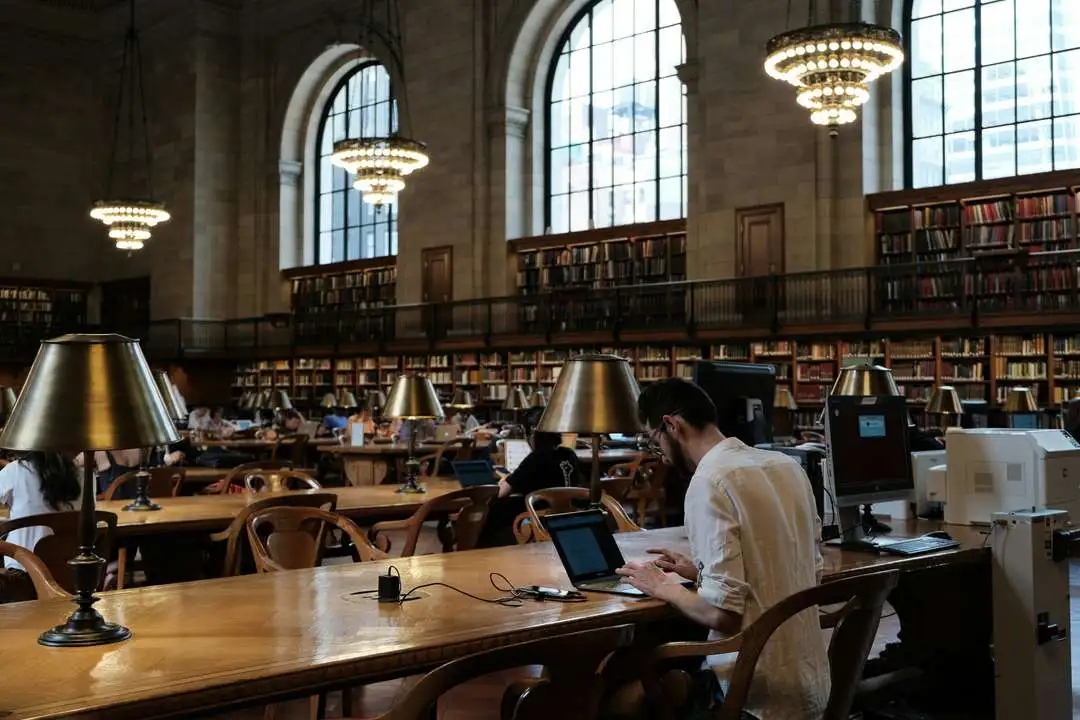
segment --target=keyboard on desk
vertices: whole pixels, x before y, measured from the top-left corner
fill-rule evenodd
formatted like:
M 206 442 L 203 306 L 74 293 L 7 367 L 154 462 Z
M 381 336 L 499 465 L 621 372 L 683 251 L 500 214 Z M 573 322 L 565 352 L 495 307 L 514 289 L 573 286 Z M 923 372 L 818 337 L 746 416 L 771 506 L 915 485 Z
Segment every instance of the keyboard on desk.
M 957 540 L 932 537 L 919 537 L 890 543 L 876 544 L 877 549 L 884 553 L 902 556 L 910 556 L 936 552 L 958 547 L 960 544 Z

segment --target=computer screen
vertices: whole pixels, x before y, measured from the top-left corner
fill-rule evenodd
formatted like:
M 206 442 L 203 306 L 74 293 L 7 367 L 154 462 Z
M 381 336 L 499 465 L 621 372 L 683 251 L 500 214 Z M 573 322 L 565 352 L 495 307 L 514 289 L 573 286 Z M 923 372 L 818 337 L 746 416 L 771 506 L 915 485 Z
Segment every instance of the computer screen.
M 1011 415 L 1010 422 L 1011 429 L 1030 430 L 1034 430 L 1040 428 L 1038 415 L 1034 413 L 1017 413 Z
M 770 365 L 745 363 L 697 361 L 694 366 L 694 382 L 706 392 L 715 404 L 718 415 L 718 427 L 724 435 L 738 438 L 750 446 L 773 441 L 772 413 L 776 385 L 775 368 Z
M 907 409 L 905 399 L 896 397 L 834 397 L 827 400 L 826 432 L 830 464 L 837 503 L 843 505 L 879 502 L 906 497 L 912 489 L 911 462 L 908 446 Z
M 570 579 L 575 582 L 612 576 L 617 568 L 625 564 L 621 553 L 607 524 L 607 515 L 598 509 L 544 516 L 541 520 L 550 536 Z

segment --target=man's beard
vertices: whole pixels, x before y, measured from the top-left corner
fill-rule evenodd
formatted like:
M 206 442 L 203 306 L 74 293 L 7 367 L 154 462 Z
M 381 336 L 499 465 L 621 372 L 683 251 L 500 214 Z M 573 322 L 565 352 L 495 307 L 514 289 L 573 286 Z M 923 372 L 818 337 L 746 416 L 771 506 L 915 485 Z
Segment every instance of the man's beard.
M 688 479 L 693 475 L 694 469 L 689 459 L 680 444 L 676 443 L 670 443 L 670 451 L 666 454 L 669 465 L 681 476 Z

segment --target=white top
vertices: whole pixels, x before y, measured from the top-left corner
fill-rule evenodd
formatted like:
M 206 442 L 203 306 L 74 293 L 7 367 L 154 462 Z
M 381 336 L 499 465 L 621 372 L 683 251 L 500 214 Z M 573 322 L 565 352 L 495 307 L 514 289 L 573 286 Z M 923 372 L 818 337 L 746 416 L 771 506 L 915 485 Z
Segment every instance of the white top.
M 13 520 L 28 516 L 56 512 L 46 501 L 41 490 L 40 479 L 30 464 L 22 461 L 11 462 L 0 470 L 0 502 L 10 508 L 9 518 Z M 40 539 L 52 534 L 52 529 L 41 526 L 16 529 L 8 535 L 7 541 L 32 551 Z M 21 565 L 11 558 L 4 557 L 4 568 L 24 569 Z M 64 509 L 73 511 L 74 505 Z
M 820 525 L 809 481 L 801 466 L 792 458 L 779 453 L 751 448 L 736 438 L 726 438 L 706 454 L 695 471 L 685 497 L 685 519 L 693 560 L 700 572 L 699 594 L 712 605 L 743 615 L 743 629 L 755 622 L 766 610 L 792 594 L 818 584 L 823 564 L 820 548 Z M 807 720 L 821 717 L 827 704 L 830 682 L 826 644 L 816 608 L 811 608 L 783 623 L 769 639 L 759 659 L 745 710 L 761 720 Z M 732 666 L 733 656 L 717 656 L 708 660 L 724 685 Z
M 190 412 L 188 419 L 188 429 L 193 430 L 209 430 L 212 422 L 212 415 L 206 408 L 197 408 Z

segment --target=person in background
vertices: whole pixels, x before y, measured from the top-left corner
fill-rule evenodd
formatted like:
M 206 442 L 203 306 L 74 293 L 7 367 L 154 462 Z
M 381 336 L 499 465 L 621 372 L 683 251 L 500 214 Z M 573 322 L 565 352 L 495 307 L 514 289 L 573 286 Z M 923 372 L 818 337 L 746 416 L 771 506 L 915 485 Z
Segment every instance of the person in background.
M 1065 431 L 1069 433 L 1074 439 L 1080 440 L 1080 397 L 1070 400 L 1066 408 L 1063 421 Z
M 505 498 L 512 493 L 524 496 L 535 491 L 553 487 L 566 487 L 580 485 L 581 478 L 578 466 L 578 459 L 575 452 L 561 445 L 561 435 L 556 433 L 533 431 L 530 441 L 531 451 L 521 462 L 514 472 L 499 478 L 499 498 Z
M 70 458 L 57 453 L 30 452 L 0 469 L 0 503 L 8 507 L 10 520 L 42 514 L 75 510 L 82 488 L 75 468 Z M 0 575 L 0 603 L 35 599 L 33 586 L 24 568 L 13 559 L 5 557 L 3 571 Z M 33 551 L 38 541 L 53 532 L 45 527 L 38 526 L 17 529 L 8 534 L 7 541 Z
M 365 402 L 358 407 L 353 415 L 348 418 L 345 434 L 347 438 L 351 438 L 352 425 L 359 424 L 363 427 L 363 431 L 366 436 L 375 435 L 377 428 L 370 406 Z
M 280 411 L 277 415 L 274 424 L 274 430 L 280 435 L 296 434 L 304 420 L 303 415 L 298 411 L 294 409 Z
M 232 422 L 225 418 L 225 411 L 223 407 L 218 407 L 213 410 L 208 426 L 205 429 L 222 439 L 227 438 L 236 432 L 236 427 Z
M 650 442 L 669 464 L 692 476 L 685 498 L 685 523 L 691 555 L 665 549 L 648 550 L 659 556 L 654 562 L 628 564 L 617 571 L 635 587 L 668 603 L 695 622 L 708 628 L 712 637 L 737 635 L 783 599 L 819 583 L 823 564 L 820 548 L 820 524 L 809 480 L 798 462 L 783 454 L 748 447 L 737 438 L 726 438 L 717 427 L 717 410 L 703 389 L 683 379 L 669 379 L 648 385 L 638 398 L 638 416 L 649 432 Z M 749 692 L 746 713 L 763 720 L 800 720 L 823 717 L 829 693 L 830 665 L 816 607 L 792 617 L 773 634 L 760 657 Z M 729 666 L 709 668 L 709 660 L 697 679 L 707 706 L 694 708 L 693 713 L 707 712 L 723 704 L 723 688 Z M 697 583 L 694 590 L 682 586 L 683 579 Z
M 450 420 L 450 422 L 457 425 L 463 433 L 469 433 L 480 427 L 480 423 L 472 413 L 467 411 L 458 411 Z
M 115 480 L 126 473 L 138 470 L 142 464 L 142 451 L 138 449 L 129 449 L 116 451 L 96 451 L 94 455 L 96 486 L 97 494 L 103 494 Z M 137 488 L 135 483 L 129 481 L 114 494 L 114 499 L 135 499 Z M 84 463 L 84 455 L 80 453 L 75 458 L 74 463 L 76 467 L 82 468 Z
M 334 434 L 334 431 L 344 431 L 348 429 L 350 420 L 345 409 L 341 408 L 335 408 L 332 413 L 325 415 L 322 420 L 321 427 L 329 434 Z
M 209 430 L 212 420 L 212 415 L 209 407 L 196 407 L 189 415 L 187 426 L 189 430 L 195 431 L 200 430 Z
M 434 420 L 417 420 L 411 421 L 395 420 L 391 428 L 391 437 L 397 436 L 398 442 L 408 442 L 410 432 L 415 431 L 417 444 L 434 438 L 436 424 Z

